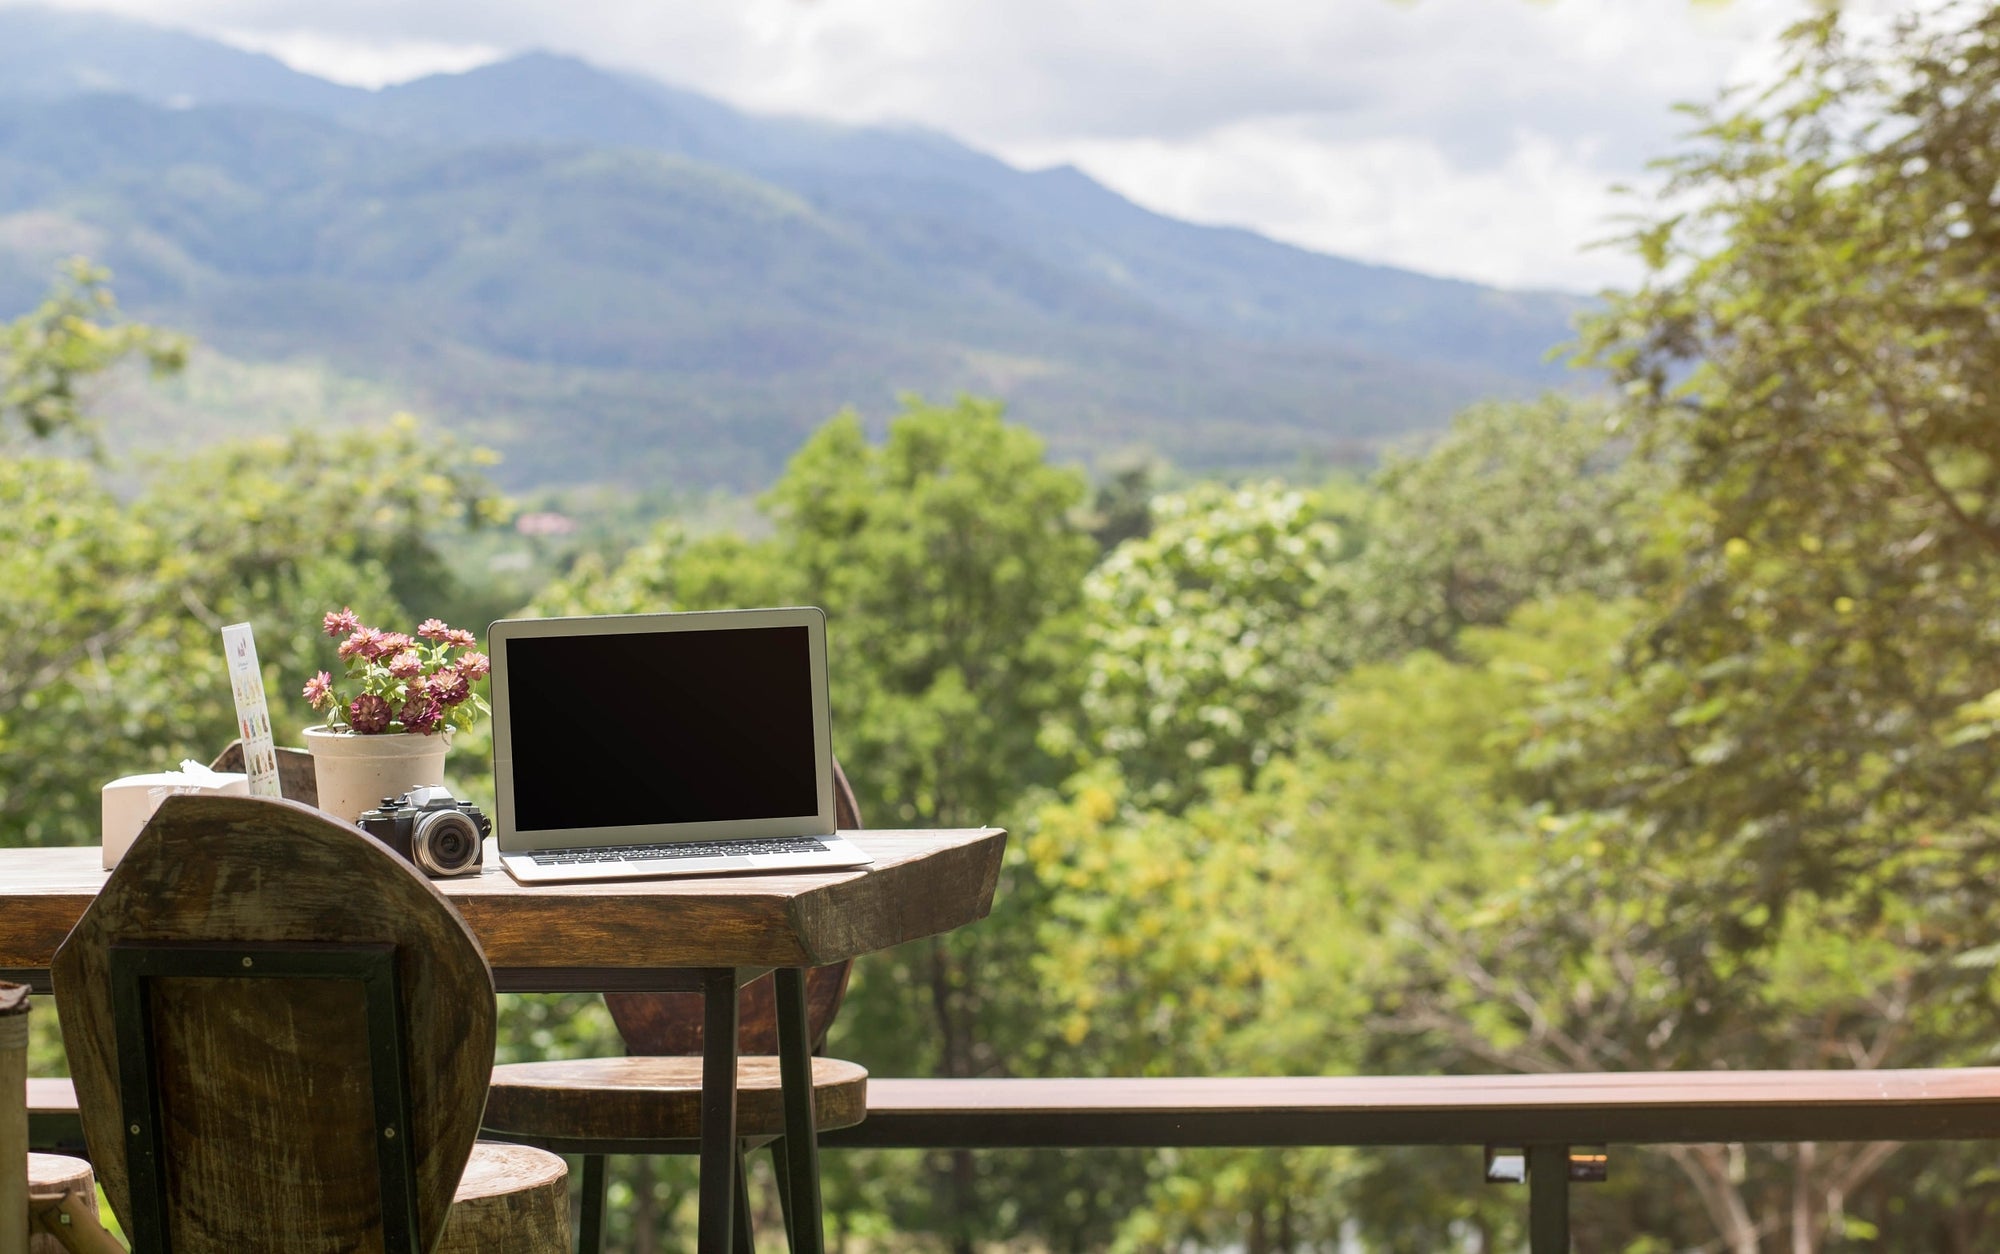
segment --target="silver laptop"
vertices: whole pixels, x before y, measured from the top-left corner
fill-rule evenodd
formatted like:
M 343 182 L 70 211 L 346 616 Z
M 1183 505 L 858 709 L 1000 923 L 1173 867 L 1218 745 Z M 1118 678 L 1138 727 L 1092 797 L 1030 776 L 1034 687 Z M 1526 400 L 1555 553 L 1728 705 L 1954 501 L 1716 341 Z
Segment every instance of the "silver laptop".
M 494 828 L 502 863 L 517 880 L 530 883 L 722 873 L 850 868 L 873 860 L 835 832 L 823 611 L 795 608 L 499 621 L 490 630 L 496 797 Z

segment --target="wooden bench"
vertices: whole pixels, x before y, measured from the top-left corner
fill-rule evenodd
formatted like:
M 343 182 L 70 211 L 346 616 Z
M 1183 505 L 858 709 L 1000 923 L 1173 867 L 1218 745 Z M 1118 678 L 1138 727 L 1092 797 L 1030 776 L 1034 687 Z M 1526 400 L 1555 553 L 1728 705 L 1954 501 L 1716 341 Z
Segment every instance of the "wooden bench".
M 1602 1168 L 1602 1147 L 1659 1144 L 2000 1140 L 2000 1067 L 1928 1070 L 1755 1071 L 1396 1077 L 869 1079 L 865 1121 L 821 1136 L 822 1148 L 1021 1149 L 1360 1146 L 1467 1146 L 1521 1150 L 1529 1184 L 1531 1250 L 1551 1254 L 1568 1249 L 1568 1185 Z M 31 1142 L 38 1148 L 74 1148 L 75 1102 L 65 1080 L 33 1080 L 29 1087 Z

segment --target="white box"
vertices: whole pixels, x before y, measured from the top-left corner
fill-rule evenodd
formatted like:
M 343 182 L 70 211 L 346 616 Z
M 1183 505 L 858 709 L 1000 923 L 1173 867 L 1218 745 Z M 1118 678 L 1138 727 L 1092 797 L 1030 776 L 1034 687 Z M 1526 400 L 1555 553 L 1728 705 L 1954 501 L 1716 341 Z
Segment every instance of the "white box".
M 170 795 L 196 793 L 223 795 L 249 795 L 248 778 L 245 773 L 215 772 L 192 761 L 184 761 L 181 770 L 123 777 L 102 786 L 102 845 L 104 870 L 113 869 L 164 799 Z

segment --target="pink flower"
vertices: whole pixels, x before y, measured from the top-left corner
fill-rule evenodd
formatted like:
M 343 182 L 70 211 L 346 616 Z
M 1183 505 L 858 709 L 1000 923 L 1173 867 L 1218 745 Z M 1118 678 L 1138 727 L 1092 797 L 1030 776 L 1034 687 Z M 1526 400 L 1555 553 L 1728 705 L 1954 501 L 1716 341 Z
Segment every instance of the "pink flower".
M 351 701 L 334 687 L 333 677 L 323 670 L 304 686 L 304 696 L 338 726 L 343 717 L 353 733 L 373 735 L 398 730 L 427 735 L 450 730 L 453 708 L 472 700 L 472 686 L 492 673 L 492 659 L 476 650 L 480 640 L 473 632 L 454 628 L 436 617 L 424 619 L 413 633 L 386 631 L 363 625 L 350 606 L 323 616 L 323 627 L 339 640 L 338 653 L 346 667 L 348 691 L 361 690 Z
M 400 720 L 407 732 L 428 735 L 435 730 L 443 714 L 443 708 L 437 700 L 419 695 L 405 703 L 401 711 Z
M 470 696 L 470 686 L 466 677 L 459 669 L 445 668 L 432 675 L 428 682 L 429 691 L 443 706 L 453 706 L 465 700 Z
M 338 654 L 342 660 L 349 660 L 356 656 L 373 659 L 377 654 L 377 643 L 381 637 L 381 633 L 375 629 L 360 627 L 355 629 L 339 647 Z
M 363 693 L 350 703 L 348 711 L 348 723 L 354 731 L 361 734 L 379 734 L 385 731 L 391 721 L 391 708 L 385 699 L 377 695 Z
M 377 660 L 392 656 L 410 648 L 415 642 L 413 638 L 407 634 L 390 632 L 391 633 L 378 633 L 371 647 L 370 657 Z
M 304 685 L 303 695 L 315 709 L 323 708 L 332 700 L 331 677 L 328 672 L 322 671 Z

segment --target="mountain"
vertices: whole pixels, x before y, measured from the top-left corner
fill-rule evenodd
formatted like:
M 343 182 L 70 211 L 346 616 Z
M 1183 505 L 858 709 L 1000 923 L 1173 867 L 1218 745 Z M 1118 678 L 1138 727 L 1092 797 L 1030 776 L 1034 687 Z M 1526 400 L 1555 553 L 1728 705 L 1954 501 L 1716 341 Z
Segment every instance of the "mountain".
M 36 7 L 0 7 L 0 93 L 48 98 L 88 92 L 128 94 L 165 104 L 252 103 L 309 111 L 334 110 L 353 90 L 291 70 L 274 58 L 245 52 L 190 34 L 94 13 Z
M 1469 399 L 1541 388 L 1559 377 L 1541 358 L 1584 302 L 1565 294 L 1508 292 L 1305 252 L 1243 231 L 1194 226 L 1142 210 L 1071 168 L 1025 173 L 936 133 L 751 116 L 685 91 L 545 53 L 372 92 L 329 84 L 220 44 L 106 17 L 0 7 L 0 313 L 32 302 L 61 254 L 82 250 L 114 267 L 120 297 L 135 314 L 192 330 L 234 358 L 306 361 L 407 394 L 411 404 L 504 449 L 514 483 L 624 478 L 752 485 L 766 481 L 807 431 L 844 403 L 880 415 L 900 392 L 997 394 L 1071 456 L 1142 442 L 1190 466 L 1251 466 L 1343 455 L 1440 422 Z

